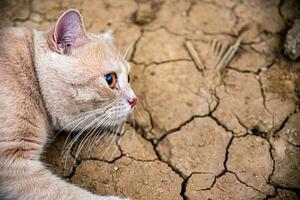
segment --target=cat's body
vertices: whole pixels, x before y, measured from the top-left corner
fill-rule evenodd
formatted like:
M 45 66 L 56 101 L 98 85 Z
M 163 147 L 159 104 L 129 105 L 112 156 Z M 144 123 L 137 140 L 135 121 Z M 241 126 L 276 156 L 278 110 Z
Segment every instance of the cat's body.
M 54 199 L 86 200 L 95 199 L 120 199 L 116 197 L 101 197 L 90 193 L 78 187 L 65 182 L 61 180 L 46 169 L 40 161 L 40 156 L 52 130 L 63 128 L 78 118 L 80 114 L 103 108 L 111 114 L 109 119 L 105 113 L 95 113 L 86 120 L 85 124 L 89 123 L 91 128 L 112 119 L 112 124 L 117 124 L 125 119 L 136 101 L 135 97 L 127 82 L 128 64 L 119 57 L 111 43 L 104 38 L 88 35 L 82 26 L 79 13 L 75 10 L 69 10 L 59 20 L 54 30 L 49 32 L 41 32 L 24 28 L 6 28 L 0 30 L 0 199 L 35 199 L 39 200 Z M 106 76 L 112 72 L 119 76 L 115 86 L 111 88 L 110 79 Z M 79 129 L 84 125 L 78 126 L 72 125 L 68 128 Z

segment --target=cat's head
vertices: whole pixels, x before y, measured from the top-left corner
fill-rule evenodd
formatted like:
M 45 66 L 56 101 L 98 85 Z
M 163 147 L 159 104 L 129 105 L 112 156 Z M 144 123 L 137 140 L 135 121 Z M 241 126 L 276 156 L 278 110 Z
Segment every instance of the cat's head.
M 115 47 L 110 33 L 106 33 L 97 35 L 86 32 L 83 24 L 81 14 L 76 10 L 72 9 L 65 12 L 58 20 L 54 28 L 49 32 L 41 34 L 45 41 L 39 43 L 36 57 L 37 67 L 37 73 L 45 103 L 47 109 L 52 118 L 56 128 L 61 128 L 65 127 L 67 130 L 87 128 L 93 128 L 97 126 L 113 126 L 118 125 L 125 121 L 133 109 L 137 99 L 130 85 L 129 74 L 131 66 Z

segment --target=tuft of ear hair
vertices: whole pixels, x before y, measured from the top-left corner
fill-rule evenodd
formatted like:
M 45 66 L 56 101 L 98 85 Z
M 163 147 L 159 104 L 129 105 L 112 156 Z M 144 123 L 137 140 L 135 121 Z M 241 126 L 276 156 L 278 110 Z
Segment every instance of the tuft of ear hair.
M 51 41 L 50 48 L 58 53 L 63 54 L 68 54 L 72 49 L 77 48 L 85 44 L 87 40 L 86 32 L 83 23 L 81 15 L 79 11 L 75 9 L 69 9 L 60 16 L 57 22 L 51 35 L 50 41 L 50 43 Z

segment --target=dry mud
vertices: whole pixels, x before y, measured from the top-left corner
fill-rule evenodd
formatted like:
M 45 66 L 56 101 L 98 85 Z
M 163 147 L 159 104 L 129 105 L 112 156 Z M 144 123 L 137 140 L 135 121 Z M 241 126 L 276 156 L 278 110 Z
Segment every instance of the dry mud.
M 300 142 L 299 83 L 300 62 L 289 62 L 282 54 L 285 33 L 296 18 L 300 18 L 300 2 L 296 0 L 220 0 L 122 0 L 118 1 L 108 0 L 73 1 L 65 0 L 42 1 L 38 0 L 9 1 L 1 1 L 1 25 L 25 26 L 45 30 L 52 26 L 60 14 L 69 7 L 77 8 L 81 11 L 88 31 L 98 33 L 113 29 L 117 45 L 122 51 L 133 43 L 132 66 L 132 85 L 140 100 L 133 122 L 128 125 L 124 136 L 115 144 L 109 145 L 104 141 L 91 153 L 84 147 L 76 158 L 73 152 L 64 166 L 61 156 L 65 135 L 60 135 L 47 149 L 45 159 L 51 169 L 60 176 L 93 192 L 105 195 L 117 195 L 142 200 L 167 200 L 184 199 L 188 200 L 211 199 L 299 199 L 300 181 Z M 230 43 L 234 42 L 239 36 L 242 40 L 241 47 L 232 61 L 220 77 L 210 65 L 213 59 L 208 53 L 210 41 L 214 39 Z M 207 68 L 203 71 L 197 68 L 184 46 L 186 40 L 192 42 Z

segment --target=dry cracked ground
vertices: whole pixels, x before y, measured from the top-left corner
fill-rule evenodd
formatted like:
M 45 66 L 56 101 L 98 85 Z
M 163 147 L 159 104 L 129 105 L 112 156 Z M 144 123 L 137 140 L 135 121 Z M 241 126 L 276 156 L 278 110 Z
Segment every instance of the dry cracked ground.
M 69 181 L 93 192 L 105 195 L 116 195 L 139 200 L 216 199 L 299 199 L 300 183 L 300 114 L 299 106 L 300 84 L 300 62 L 291 62 L 283 54 L 282 48 L 286 32 L 296 18 L 300 18 L 300 2 L 296 0 L 225 0 L 221 1 L 213 0 L 92 0 L 88 1 L 80 0 L 71 1 L 67 0 L 43 1 L 37 0 L 1 1 L 1 25 L 25 26 L 45 30 L 52 26 L 60 14 L 66 9 L 72 7 L 81 10 L 88 31 L 98 33 L 109 30 L 113 30 L 118 47 L 123 50 L 133 43 L 133 52 L 130 60 L 132 64 L 132 85 L 140 100 L 133 119 L 128 125 L 123 137 L 114 143 L 104 140 L 90 153 L 85 146 L 77 156 L 73 150 L 64 165 L 61 153 L 66 136 L 61 133 L 48 148 L 45 160 L 54 172 Z M 242 38 L 242 43 L 236 55 L 222 74 L 218 74 L 211 64 L 214 60 L 210 51 L 210 45 L 213 38 L 230 44 L 238 38 Z M 187 40 L 192 42 L 206 68 L 200 70 L 192 60 L 184 45 Z

